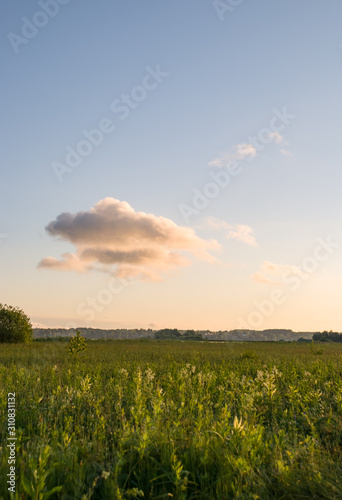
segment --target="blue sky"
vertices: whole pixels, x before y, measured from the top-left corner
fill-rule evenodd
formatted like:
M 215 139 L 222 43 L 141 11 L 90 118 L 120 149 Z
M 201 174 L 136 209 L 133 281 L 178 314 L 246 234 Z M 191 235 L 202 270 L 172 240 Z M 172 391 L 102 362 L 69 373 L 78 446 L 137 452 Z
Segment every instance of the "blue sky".
M 48 4 L 58 12 L 54 17 L 38 15 L 49 2 L 19 1 L 4 5 L 0 23 L 3 84 L 1 198 L 2 213 L 0 245 L 2 286 L 1 301 L 22 307 L 35 323 L 47 325 L 142 326 L 225 329 L 238 327 L 241 318 L 252 328 L 291 328 L 299 330 L 342 329 L 336 298 L 342 289 L 338 278 L 342 270 L 341 251 L 337 247 L 294 292 L 284 285 L 283 275 L 313 256 L 319 237 L 342 243 L 340 216 L 342 207 L 339 133 L 341 100 L 342 56 L 341 3 L 310 0 L 278 2 L 245 0 L 219 17 L 213 2 L 205 0 L 173 1 L 69 2 Z M 44 229 L 62 213 L 86 212 L 107 197 L 126 202 L 136 211 L 154 215 L 153 224 L 163 217 L 194 231 L 202 241 L 216 240 L 222 248 L 210 251 L 216 263 L 196 258 L 195 240 L 186 240 L 189 263 L 160 271 L 158 280 L 141 277 L 162 264 L 153 260 L 139 267 L 133 283 L 108 299 L 94 314 L 80 316 L 76 309 L 90 297 L 97 297 L 119 268 L 72 270 L 36 268 L 48 256 L 59 260 L 64 252 L 75 253 L 75 244 L 63 234 L 60 242 Z M 238 145 L 250 145 L 250 139 L 270 124 L 276 108 L 296 116 L 259 153 L 237 157 L 242 170 L 202 211 L 185 221 L 179 205 L 191 206 L 195 187 L 202 192 L 210 180 L 210 172 L 220 172 L 225 166 L 209 166 L 216 158 L 236 159 Z M 63 174 L 61 183 L 52 168 L 54 162 L 65 163 L 66 147 L 76 148 L 86 132 L 99 127 L 102 119 L 110 119 L 114 128 L 72 171 Z M 111 103 L 125 95 L 138 95 L 146 75 L 159 67 L 164 75 L 123 121 Z M 248 318 L 278 285 L 287 299 L 255 322 Z M 25 19 L 43 24 L 30 39 L 16 45 L 11 34 L 22 36 Z M 247 226 L 256 244 L 243 238 Z M 174 240 L 168 240 L 169 250 L 174 253 Z M 266 269 L 267 279 L 257 279 Z

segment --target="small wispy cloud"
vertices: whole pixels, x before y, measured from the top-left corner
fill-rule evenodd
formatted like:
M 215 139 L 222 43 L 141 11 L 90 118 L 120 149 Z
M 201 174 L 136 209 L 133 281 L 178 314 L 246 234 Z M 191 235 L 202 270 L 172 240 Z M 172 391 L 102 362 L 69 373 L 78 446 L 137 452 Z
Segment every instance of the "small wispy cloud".
M 269 134 L 269 138 L 274 141 L 274 142 L 278 144 L 285 143 L 286 143 L 283 136 L 278 132 L 276 131 L 274 131 Z
M 235 159 L 243 160 L 243 159 L 251 157 L 255 157 L 257 153 L 257 152 L 256 148 L 251 144 L 243 143 L 235 146 L 234 148 L 235 154 L 234 152 Z
M 235 225 L 231 231 L 228 234 L 227 238 L 229 239 L 233 239 L 254 247 L 257 247 L 258 245 L 255 238 L 253 229 L 250 227 L 246 225 Z
M 276 143 L 284 146 L 288 146 L 289 144 L 279 132 L 274 131 L 269 134 L 269 137 Z M 293 157 L 293 153 L 284 147 L 279 150 L 279 151 L 282 155 L 290 157 Z
M 267 284 L 278 284 L 282 283 L 282 279 L 289 274 L 300 276 L 302 276 L 302 273 L 298 267 L 291 265 L 287 264 L 283 265 L 276 264 L 270 261 L 264 261 L 261 265 L 258 272 L 255 273 L 252 277 L 253 281 L 260 283 Z
M 293 153 L 292 153 L 288 150 L 284 149 L 280 149 L 280 153 L 284 155 L 284 156 L 293 157 Z
M 232 239 L 248 245 L 255 247 L 259 247 L 255 237 L 253 229 L 249 225 L 235 224 L 230 224 L 223 220 L 213 217 L 207 217 L 205 221 L 205 226 L 214 230 L 222 231 L 225 233 L 226 239 Z
M 231 151 L 222 154 L 208 163 L 209 167 L 214 167 L 223 168 L 229 166 L 229 163 L 233 161 L 242 161 L 244 160 L 251 161 L 258 155 L 258 151 L 262 151 L 267 143 L 273 142 L 279 145 L 288 146 L 288 144 L 283 135 L 276 131 L 272 131 L 270 130 L 262 140 L 259 137 L 259 146 L 253 145 L 258 143 L 258 139 L 256 137 L 253 144 L 250 142 L 244 142 L 233 146 Z M 283 148 L 279 151 L 286 156 L 293 156 L 291 152 Z
M 214 167 L 219 167 L 221 168 L 227 166 L 227 164 L 233 160 L 237 160 L 241 161 L 247 159 L 251 160 L 257 156 L 257 150 L 252 144 L 244 143 L 233 146 L 233 152 L 223 153 L 220 156 L 209 162 L 209 166 Z

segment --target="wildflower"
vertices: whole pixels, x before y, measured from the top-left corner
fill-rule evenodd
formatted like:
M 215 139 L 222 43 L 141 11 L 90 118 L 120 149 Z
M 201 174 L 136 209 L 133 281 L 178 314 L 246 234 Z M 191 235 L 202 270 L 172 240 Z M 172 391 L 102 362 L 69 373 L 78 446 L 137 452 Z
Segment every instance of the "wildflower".
M 149 367 L 145 372 L 146 377 L 149 382 L 150 382 L 154 379 L 155 375 L 151 369 Z

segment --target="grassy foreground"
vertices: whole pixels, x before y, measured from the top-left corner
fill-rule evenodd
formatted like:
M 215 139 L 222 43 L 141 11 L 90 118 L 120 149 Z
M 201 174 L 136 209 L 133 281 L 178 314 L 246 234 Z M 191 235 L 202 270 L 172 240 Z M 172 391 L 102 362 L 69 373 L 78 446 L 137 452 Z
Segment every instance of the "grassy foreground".
M 28 346 L 0 345 L 0 498 L 31 499 L 170 499 L 342 499 L 342 344 L 317 345 L 274 343 L 203 343 L 136 341 L 93 341 L 77 363 L 70 361 L 65 342 L 35 342 Z M 16 392 L 16 494 L 9 496 L 7 489 L 8 460 L 7 395 Z

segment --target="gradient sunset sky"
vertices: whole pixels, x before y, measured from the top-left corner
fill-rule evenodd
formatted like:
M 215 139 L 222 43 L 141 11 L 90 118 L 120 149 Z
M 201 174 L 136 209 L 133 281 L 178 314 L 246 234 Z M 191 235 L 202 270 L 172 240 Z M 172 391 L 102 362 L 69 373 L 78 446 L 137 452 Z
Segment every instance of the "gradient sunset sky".
M 0 254 L 1 302 L 22 307 L 34 324 L 51 327 L 90 326 L 101 328 L 163 328 L 227 330 L 237 328 L 290 328 L 297 331 L 342 330 L 341 296 L 342 292 L 342 173 L 341 169 L 342 5 L 340 0 L 323 1 L 313 0 L 233 0 L 120 0 L 78 0 L 20 0 L 3 4 L 1 20 L 2 90 L 2 135 Z

